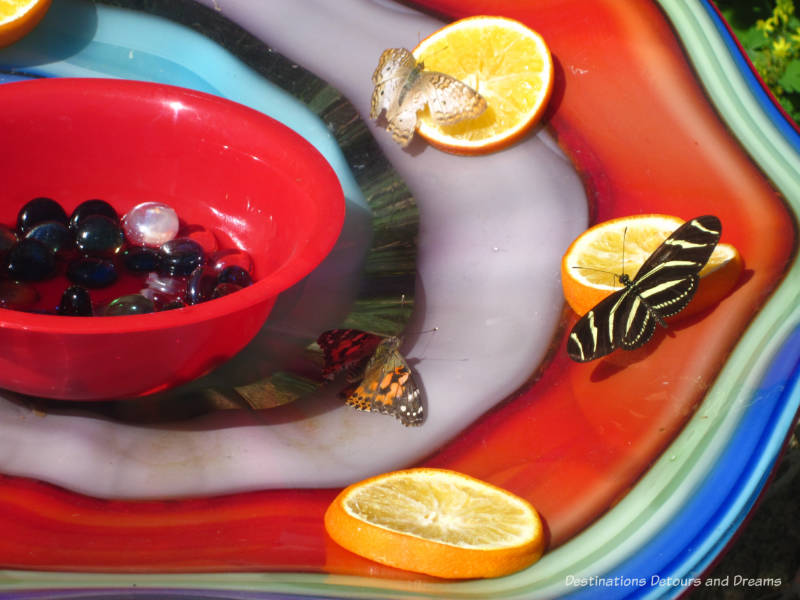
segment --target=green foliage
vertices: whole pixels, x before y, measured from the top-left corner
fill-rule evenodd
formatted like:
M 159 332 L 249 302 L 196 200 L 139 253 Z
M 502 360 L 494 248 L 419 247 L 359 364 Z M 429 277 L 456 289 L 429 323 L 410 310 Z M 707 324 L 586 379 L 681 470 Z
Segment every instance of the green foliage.
M 785 110 L 796 122 L 800 122 L 800 19 L 795 13 L 794 0 L 717 0 L 717 4 L 744 48 L 754 66 Z

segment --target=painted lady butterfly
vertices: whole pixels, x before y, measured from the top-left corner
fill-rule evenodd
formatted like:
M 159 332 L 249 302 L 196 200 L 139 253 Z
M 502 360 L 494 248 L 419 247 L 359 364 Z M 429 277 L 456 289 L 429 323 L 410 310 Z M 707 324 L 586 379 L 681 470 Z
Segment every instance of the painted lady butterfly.
M 382 413 L 396 416 L 404 426 L 418 426 L 424 421 L 424 412 L 420 390 L 407 363 L 399 351 L 400 339 L 396 337 L 384 337 L 353 329 L 336 329 L 323 332 L 316 341 L 323 350 L 325 363 L 322 373 L 324 379 L 331 380 L 343 371 L 351 385 L 340 392 L 347 404 L 359 410 Z

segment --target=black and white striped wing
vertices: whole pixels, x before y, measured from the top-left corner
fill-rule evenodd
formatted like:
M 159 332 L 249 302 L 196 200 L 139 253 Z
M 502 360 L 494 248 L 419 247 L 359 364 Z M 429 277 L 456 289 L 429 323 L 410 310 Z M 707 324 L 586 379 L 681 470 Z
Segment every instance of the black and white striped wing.
M 660 319 L 673 315 L 685 308 L 695 293 L 699 279 L 698 273 L 708 261 L 719 240 L 721 233 L 721 223 L 717 217 L 709 215 L 695 218 L 685 223 L 673 232 L 647 259 L 637 273 L 632 282 L 632 286 L 641 299 L 655 314 Z
M 658 320 L 674 315 L 687 306 L 696 291 L 699 278 L 695 273 L 679 273 L 667 267 L 661 268 L 657 267 L 633 282 L 633 287 L 636 293 L 648 310 L 656 314 Z
M 648 258 L 628 285 L 599 303 L 575 324 L 567 341 L 567 352 L 574 361 L 585 362 L 607 355 L 618 347 L 630 350 L 640 347 L 652 337 L 657 324 L 663 324 L 663 318 L 676 314 L 688 304 L 696 290 L 699 278 L 698 273 L 707 262 L 719 239 L 721 232 L 721 223 L 716 216 L 702 216 L 687 222 L 673 232 Z
M 617 329 L 618 333 L 617 344 L 624 349 L 632 350 L 642 346 L 653 336 L 656 326 L 659 322 L 652 309 L 641 296 L 636 288 L 632 287 L 626 300 L 626 304 L 619 312 Z
M 571 332 L 567 342 L 567 350 L 570 357 L 577 362 L 587 362 L 609 354 L 619 346 L 629 351 L 639 347 L 648 342 L 654 333 L 657 321 L 652 312 L 632 288 L 626 288 L 616 292 L 599 303 L 576 323 Z
M 647 259 L 640 268 L 633 280 L 635 282 L 644 274 L 665 263 L 673 262 L 672 268 L 685 269 L 684 272 L 697 274 L 709 259 L 721 236 L 721 223 L 718 217 L 711 215 L 706 215 L 689 220 L 674 231 Z
M 614 293 L 600 302 L 591 310 L 584 315 L 574 326 L 567 340 L 567 352 L 572 359 L 578 362 L 587 362 L 606 355 L 618 347 L 625 321 L 625 316 L 629 313 L 634 298 L 630 288 L 625 288 Z

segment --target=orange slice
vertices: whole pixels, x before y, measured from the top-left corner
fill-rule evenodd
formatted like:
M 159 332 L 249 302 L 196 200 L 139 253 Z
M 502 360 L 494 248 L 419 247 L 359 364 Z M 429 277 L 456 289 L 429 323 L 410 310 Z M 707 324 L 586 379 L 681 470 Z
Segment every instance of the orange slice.
M 41 20 L 49 8 L 52 0 L 0 0 L 0 47 L 8 46 L 21 38 L 33 29 Z
M 475 16 L 449 24 L 422 41 L 413 51 L 415 58 L 424 62 L 426 69 L 446 73 L 462 81 L 480 93 L 487 101 L 488 107 L 479 117 L 450 125 L 436 125 L 426 111 L 420 114 L 418 133 L 431 144 L 443 150 L 459 154 L 481 154 L 501 149 L 519 139 L 540 119 L 552 91 L 553 79 L 553 62 L 548 47 L 540 35 L 519 22 L 512 19 L 488 16 Z
M 633 277 L 650 254 L 677 228 L 685 222 L 682 218 L 667 215 L 648 214 L 618 218 L 598 224 L 585 232 L 574 241 L 563 256 L 561 266 L 562 284 L 566 301 L 577 314 L 583 315 L 603 299 L 623 286 L 619 282 L 618 275 L 625 273 Z M 743 260 L 737 249 L 729 244 L 722 243 L 717 245 L 708 262 L 700 272 L 700 282 L 696 293 L 690 304 L 676 316 L 685 316 L 697 313 L 717 303 L 732 290 L 740 278 L 743 268 Z M 624 265 L 623 260 L 623 237 L 624 241 Z
M 481 578 L 505 575 L 530 565 L 541 556 L 544 548 L 543 528 L 538 514 L 528 502 L 503 489 L 454 471 L 429 468 L 418 468 L 379 475 L 347 487 L 332 502 L 325 514 L 325 527 L 332 539 L 349 551 L 386 565 L 445 578 Z

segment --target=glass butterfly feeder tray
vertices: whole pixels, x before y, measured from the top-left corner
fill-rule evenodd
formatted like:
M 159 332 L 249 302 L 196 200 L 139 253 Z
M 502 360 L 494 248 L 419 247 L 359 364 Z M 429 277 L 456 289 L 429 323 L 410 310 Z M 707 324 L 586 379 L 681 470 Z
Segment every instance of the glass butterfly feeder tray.
M 739 463 L 729 451 L 733 442 L 772 457 L 797 402 L 768 390 L 752 403 L 753 391 L 781 378 L 781 346 L 792 353 L 791 320 L 776 330 L 774 317 L 788 293 L 781 288 L 742 341 L 738 339 L 766 295 L 780 281 L 794 246 L 791 215 L 712 110 L 673 38 L 673 26 L 692 53 L 699 38 L 692 25 L 713 23 L 711 13 L 642 2 L 622 20 L 614 7 L 574 0 L 549 13 L 541 3 L 521 11 L 550 42 L 563 76 L 547 123 L 572 161 L 583 168 L 581 181 L 564 155 L 543 132 L 511 152 L 475 159 L 493 174 L 490 186 L 464 174 L 463 162 L 414 144 L 406 154 L 375 129 L 382 153 L 337 93 L 266 51 L 258 68 L 317 108 L 337 135 L 306 121 L 288 97 L 221 50 L 210 64 L 196 64 L 185 49 L 211 43 L 196 34 L 146 15 L 73 0 L 62 4 L 30 39 L 0 55 L 18 73 L 60 76 L 83 73 L 156 78 L 225 95 L 280 116 L 321 148 L 342 182 L 349 205 L 345 234 L 365 248 L 387 224 L 416 230 L 416 215 L 398 175 L 408 182 L 423 209 L 413 303 L 407 281 L 380 281 L 378 303 L 354 296 L 364 260 L 342 245 L 331 256 L 336 266 L 290 291 L 284 306 L 277 305 L 266 330 L 240 358 L 168 399 L 104 406 L 105 415 L 48 406 L 46 418 L 35 420 L 23 401 L 5 398 L 3 438 L 15 444 L 15 459 L 2 464 L 4 498 L 28 498 L 29 506 L 47 505 L 66 516 L 78 507 L 105 531 L 101 551 L 91 556 L 65 544 L 65 530 L 19 524 L 0 545 L 0 557 L 20 589 L 31 585 L 25 571 L 34 569 L 38 586 L 115 586 L 122 580 L 142 586 L 196 587 L 187 571 L 203 570 L 205 588 L 314 593 L 320 583 L 333 595 L 358 595 L 365 584 L 379 596 L 410 589 L 430 596 L 502 594 L 510 583 L 531 598 L 570 592 L 563 580 L 568 573 L 683 573 L 705 566 L 735 526 L 707 514 L 712 507 L 725 515 L 756 488 L 711 492 L 701 482 L 721 480 L 726 472 L 758 478 L 764 471 Z M 589 222 L 584 188 L 589 190 L 595 220 L 637 212 L 672 212 L 691 218 L 701 197 L 723 221 L 723 239 L 739 247 L 750 270 L 743 285 L 719 307 L 662 337 L 635 356 L 617 353 L 601 364 L 571 365 L 562 347 L 550 354 L 549 341 L 560 323 L 562 300 L 555 275 L 562 250 Z M 491 481 L 533 500 L 550 527 L 550 552 L 532 568 L 505 580 L 444 584 L 373 565 L 327 544 L 319 518 L 335 488 L 364 475 L 424 460 L 424 464 L 454 468 Z M 344 408 L 334 392 L 260 412 L 204 410 L 197 399 L 219 404 L 231 382 L 282 370 L 257 356 L 303 357 L 307 343 L 328 327 L 343 325 L 392 332 L 403 327 L 414 334 L 403 345 L 428 397 L 429 419 L 421 428 L 405 429 L 391 419 Z M 186 10 L 210 32 L 242 36 L 223 16 L 248 25 L 282 53 L 322 75 L 367 112 L 368 76 L 389 39 L 405 44 L 440 24 L 403 6 L 352 0 L 333 8 L 315 7 L 312 20 L 301 2 L 253 16 L 245 5 L 231 2 L 220 17 L 212 2 Z M 580 9 L 592 23 L 633 23 L 658 51 L 642 57 L 622 28 L 591 46 L 560 28 L 553 15 Z M 316 40 L 336 51 L 314 52 L 301 41 L 313 38 L 312 24 L 324 16 L 341 24 L 336 33 Z M 497 193 L 497 186 L 530 171 L 554 183 L 511 194 Z M 563 220 L 530 214 L 533 191 L 562 200 Z M 323 292 L 336 301 L 315 321 L 297 317 L 316 314 L 302 299 Z M 697 535 L 708 541 L 688 565 L 669 562 L 693 544 Z M 193 562 L 180 550 L 188 533 L 180 521 L 190 513 L 199 525 L 192 529 Z M 650 161 L 637 132 L 657 136 L 662 157 Z M 771 176 L 791 203 L 797 195 L 788 178 L 771 169 Z M 465 356 L 478 324 L 498 337 L 484 336 L 477 352 Z M 453 394 L 454 384 L 474 389 L 473 413 L 460 412 L 468 395 Z M 655 64 L 667 85 L 654 86 L 638 78 Z M 164 554 L 157 562 L 140 541 L 156 535 Z M 39 562 L 26 561 L 19 548 L 38 538 Z M 621 72 L 618 49 L 624 48 L 627 79 L 609 87 L 610 74 Z M 78 36 L 60 37 L 57 17 L 77 25 Z M 123 74 L 107 56 L 112 47 L 128 57 Z M 445 0 L 419 3 L 442 14 L 454 8 Z M 768 247 L 754 244 L 760 229 L 776 232 Z M 51 50 L 61 48 L 60 60 L 42 60 L 44 39 Z M 348 18 L 367 17 L 376 29 L 371 35 Z M 548 343 L 537 348 L 526 332 L 538 328 Z M 54 576 L 50 571 L 68 563 L 75 573 Z M 353 69 L 341 72 L 341 52 L 347 52 Z M 687 190 L 673 195 L 676 171 Z M 408 247 L 405 264 L 413 266 L 416 248 Z M 742 426 L 745 422 L 761 424 L 764 435 Z M 511 158 L 526 151 L 523 170 Z M 275 541 L 293 535 L 291 549 Z M 351 314 L 368 315 L 369 321 L 346 319 Z M 501 197 L 503 211 L 486 202 Z M 0 518 L 14 523 L 7 506 Z M 693 115 L 689 129 L 679 115 Z M 329 293 L 331 284 L 350 296 Z M 646 593 L 619 589 L 619 596 Z

